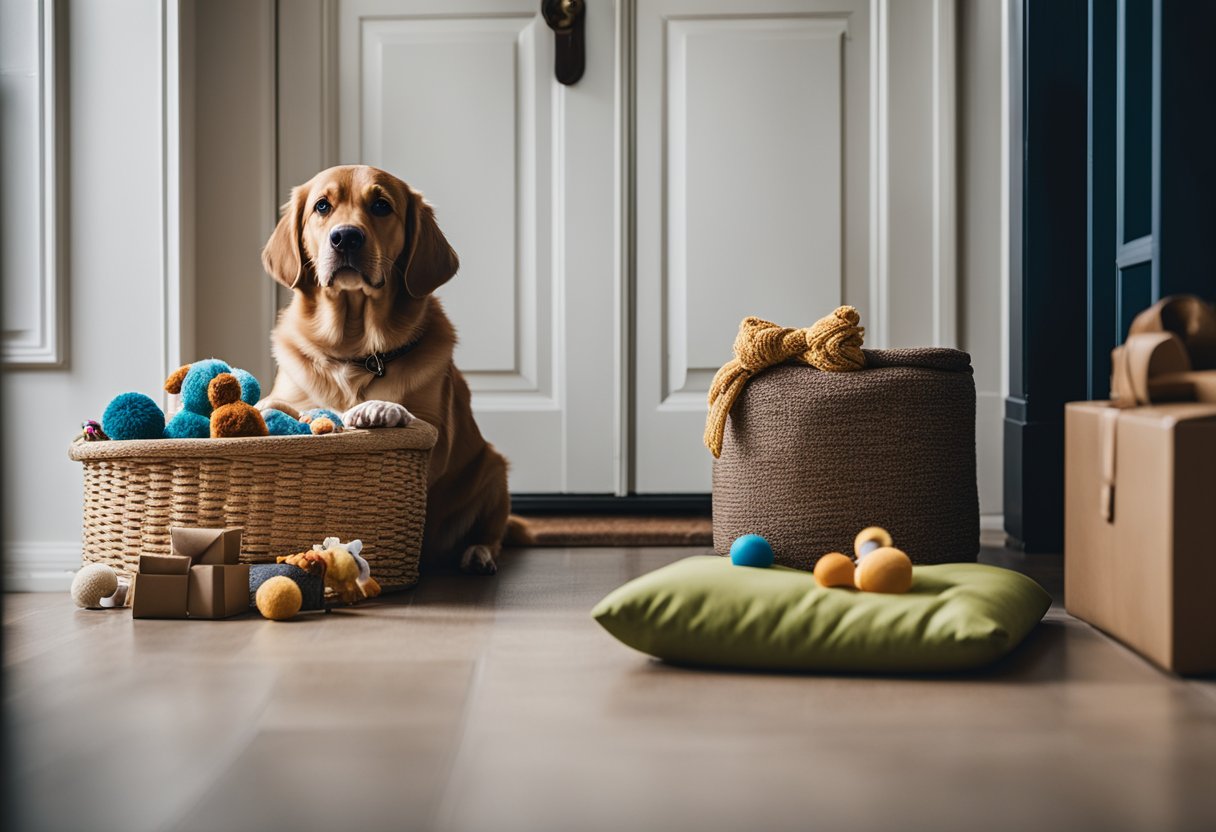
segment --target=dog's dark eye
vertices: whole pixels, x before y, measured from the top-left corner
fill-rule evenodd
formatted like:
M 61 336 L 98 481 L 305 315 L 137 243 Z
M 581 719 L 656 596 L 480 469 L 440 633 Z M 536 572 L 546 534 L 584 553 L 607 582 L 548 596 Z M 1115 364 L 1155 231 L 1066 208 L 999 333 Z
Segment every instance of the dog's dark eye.
M 322 198 L 314 205 L 314 210 L 318 213 L 324 216 L 324 215 L 328 214 L 332 206 L 326 198 Z
M 385 198 L 377 198 L 371 205 L 370 209 L 373 214 L 377 216 L 388 216 L 392 211 L 392 206 Z

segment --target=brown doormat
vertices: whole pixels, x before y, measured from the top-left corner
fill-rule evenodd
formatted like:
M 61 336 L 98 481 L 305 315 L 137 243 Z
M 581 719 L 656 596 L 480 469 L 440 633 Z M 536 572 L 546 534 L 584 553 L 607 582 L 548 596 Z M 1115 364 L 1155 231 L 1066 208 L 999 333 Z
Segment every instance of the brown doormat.
M 712 519 L 706 516 L 630 515 L 527 515 L 522 518 L 526 522 L 535 546 L 552 547 L 629 546 L 712 546 Z

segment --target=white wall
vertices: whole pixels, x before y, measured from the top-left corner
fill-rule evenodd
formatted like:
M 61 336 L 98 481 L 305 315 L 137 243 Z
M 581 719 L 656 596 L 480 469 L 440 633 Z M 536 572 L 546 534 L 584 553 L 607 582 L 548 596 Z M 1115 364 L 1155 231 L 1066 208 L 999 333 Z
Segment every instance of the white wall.
M 9 589 L 38 585 L 39 575 L 79 566 L 82 474 L 79 464 L 67 460 L 68 446 L 84 418 L 98 418 L 108 400 L 119 391 L 138 390 L 159 397 L 177 328 L 166 329 L 166 305 L 175 298 L 175 287 L 167 287 L 162 95 L 162 4 L 156 0 L 79 1 L 61 3 L 68 47 L 65 65 L 69 91 L 65 184 L 66 218 L 63 277 L 67 283 L 69 350 L 66 367 L 47 370 L 8 370 L 4 376 L 0 440 L 3 456 L 5 557 Z

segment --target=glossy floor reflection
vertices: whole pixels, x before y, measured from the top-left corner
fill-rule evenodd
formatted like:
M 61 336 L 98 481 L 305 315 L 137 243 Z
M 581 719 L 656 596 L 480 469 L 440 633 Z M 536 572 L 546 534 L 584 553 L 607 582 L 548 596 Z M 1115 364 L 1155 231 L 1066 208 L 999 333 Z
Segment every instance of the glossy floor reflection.
M 524 549 L 506 554 L 497 578 L 430 577 L 416 590 L 366 606 L 277 625 L 255 617 L 223 622 L 132 621 L 123 613 L 77 612 L 66 595 L 8 595 L 5 614 L 7 710 L 16 731 L 9 769 L 23 830 L 422 830 L 569 832 L 585 830 L 1048 830 L 1216 829 L 1216 682 L 1172 678 L 1056 607 L 1020 650 L 986 672 L 941 677 L 883 678 L 717 673 L 664 666 L 615 643 L 587 615 L 594 602 L 623 581 L 702 549 Z M 1030 571 L 1059 597 L 1059 561 L 987 547 L 983 559 Z

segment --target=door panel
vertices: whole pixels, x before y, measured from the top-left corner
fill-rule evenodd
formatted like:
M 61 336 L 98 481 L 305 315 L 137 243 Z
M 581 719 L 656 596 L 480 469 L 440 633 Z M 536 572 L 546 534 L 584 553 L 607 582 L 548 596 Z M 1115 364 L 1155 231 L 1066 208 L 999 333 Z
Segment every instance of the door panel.
M 701 444 L 708 387 L 715 371 L 731 356 L 731 341 L 742 317 L 755 314 L 787 325 L 808 324 L 842 302 L 850 278 L 863 291 L 866 276 L 867 206 L 868 3 L 841 0 L 743 3 L 720 0 L 661 0 L 640 4 L 637 19 L 637 305 L 635 489 L 640 492 L 709 491 L 711 457 Z
M 351 25 L 343 45 L 362 54 L 361 67 L 343 57 L 342 131 L 340 149 L 343 161 L 362 161 L 406 176 L 436 207 L 442 228 L 461 258 L 460 277 L 438 291 L 448 312 L 468 334 L 457 347 L 456 360 L 477 392 L 526 391 L 551 396 L 551 378 L 539 378 L 537 352 L 551 356 L 552 313 L 546 301 L 542 326 L 538 314 L 538 283 L 548 283 L 549 262 L 538 262 L 537 252 L 547 252 L 548 221 L 538 222 L 537 192 L 545 193 L 547 168 L 538 170 L 537 157 L 548 157 L 547 132 L 537 128 L 550 120 L 544 73 L 537 74 L 537 62 L 547 57 L 536 36 L 548 32 L 532 13 L 463 17 L 374 19 Z M 443 84 L 410 81 L 443 77 Z

